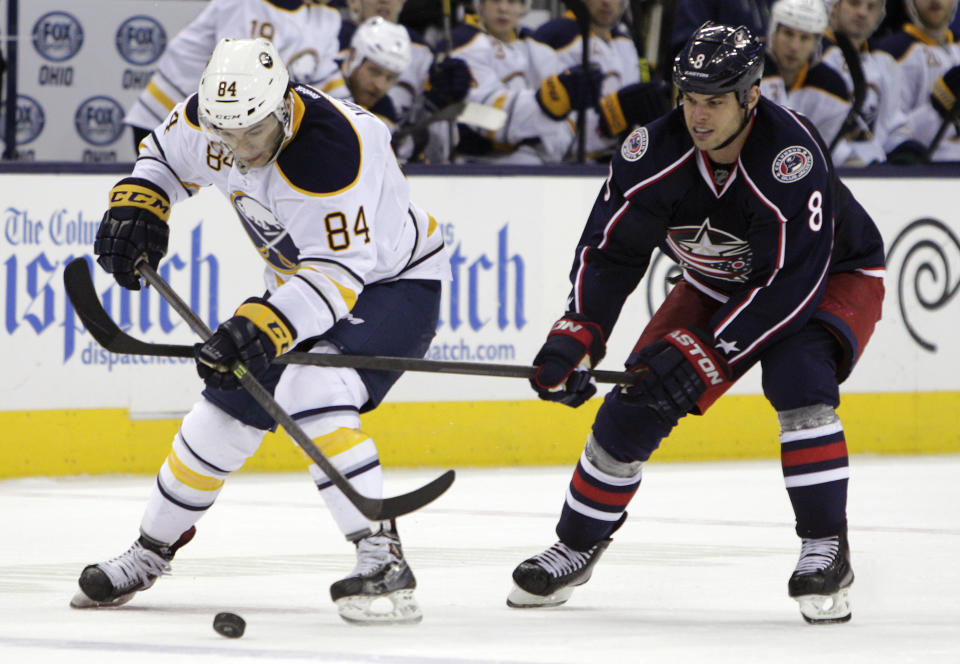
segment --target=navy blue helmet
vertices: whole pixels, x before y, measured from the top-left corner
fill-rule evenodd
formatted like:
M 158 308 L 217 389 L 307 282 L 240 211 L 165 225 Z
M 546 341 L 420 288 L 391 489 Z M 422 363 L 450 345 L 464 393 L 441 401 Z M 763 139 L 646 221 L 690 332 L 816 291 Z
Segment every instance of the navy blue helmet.
M 734 27 L 707 21 L 696 30 L 675 58 L 673 72 L 673 81 L 679 91 L 711 95 L 735 92 L 741 106 L 746 106 L 750 88 L 759 82 L 763 74 L 764 53 L 762 44 L 746 26 Z

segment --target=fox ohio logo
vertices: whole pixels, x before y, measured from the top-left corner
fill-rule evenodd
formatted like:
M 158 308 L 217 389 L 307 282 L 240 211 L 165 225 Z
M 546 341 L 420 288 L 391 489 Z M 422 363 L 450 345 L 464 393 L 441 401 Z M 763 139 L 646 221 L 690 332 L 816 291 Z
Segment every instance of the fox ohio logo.
M 122 106 L 113 98 L 105 96 L 94 96 L 82 102 L 76 110 L 74 120 L 76 131 L 85 141 L 95 146 L 104 146 L 112 144 L 120 137 L 124 130 L 123 119 L 125 112 Z
M 115 36 L 116 47 L 122 58 L 131 65 L 140 66 L 150 65 L 158 60 L 165 50 L 167 42 L 167 34 L 162 25 L 155 19 L 148 16 L 138 15 L 127 19 L 119 27 Z
M 84 36 L 82 26 L 76 18 L 66 12 L 54 11 L 42 15 L 33 26 L 32 35 L 32 41 L 35 48 L 42 57 L 50 61 L 59 62 L 67 60 L 75 56 L 83 44 Z
M 31 97 L 22 94 L 17 96 L 15 128 L 16 145 L 24 145 L 30 143 L 38 137 L 45 127 L 45 114 L 42 106 L 36 100 Z M 6 105 L 3 101 L 0 105 L 0 127 L 4 127 L 6 122 Z
M 797 181 L 803 178 L 813 169 L 813 156 L 809 150 L 801 146 L 791 146 L 781 151 L 774 160 L 772 167 L 773 176 L 780 182 L 789 183 Z

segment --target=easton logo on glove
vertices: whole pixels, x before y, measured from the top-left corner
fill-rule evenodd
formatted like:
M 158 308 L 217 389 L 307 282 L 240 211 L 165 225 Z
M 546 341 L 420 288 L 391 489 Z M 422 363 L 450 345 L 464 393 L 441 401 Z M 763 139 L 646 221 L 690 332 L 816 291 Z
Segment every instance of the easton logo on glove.
M 704 350 L 697 337 L 683 329 L 678 329 L 671 332 L 666 336 L 666 340 L 680 350 L 697 370 L 705 384 L 712 385 L 721 385 L 727 381 L 718 365 L 711 355 Z

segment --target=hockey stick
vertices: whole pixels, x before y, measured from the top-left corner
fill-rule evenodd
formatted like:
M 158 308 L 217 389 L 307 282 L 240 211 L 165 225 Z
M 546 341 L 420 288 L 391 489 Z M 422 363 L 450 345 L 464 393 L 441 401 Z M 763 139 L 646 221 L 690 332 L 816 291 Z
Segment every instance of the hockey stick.
M 369 498 L 356 491 L 350 483 L 318 448 L 298 424 L 277 403 L 273 397 L 244 366 L 237 364 L 232 370 L 241 385 L 274 420 L 281 425 L 298 446 L 314 461 L 330 480 L 364 516 L 372 520 L 388 520 L 419 509 L 443 494 L 451 485 L 456 477 L 452 469 L 417 490 L 395 497 L 380 499 Z M 212 332 L 201 319 L 157 273 L 148 263 L 141 259 L 137 266 L 139 273 L 183 318 L 198 335 L 205 339 L 209 338 Z M 64 275 L 65 287 L 74 307 L 84 321 L 81 311 L 91 311 L 90 298 L 98 302 L 86 260 L 78 257 L 67 266 Z M 166 349 L 177 349 L 181 347 L 167 345 Z
M 661 0 L 660 31 L 657 52 L 656 70 L 663 81 L 670 82 L 672 78 L 672 73 L 673 60 L 672 56 L 673 42 L 673 30 L 676 7 L 676 0 Z
M 108 351 L 123 354 L 190 358 L 194 357 L 193 346 L 160 344 L 142 341 L 124 333 L 104 310 L 96 294 L 85 259 L 76 259 L 67 266 L 64 277 L 67 292 L 78 316 L 95 340 Z M 274 363 L 293 364 L 374 370 L 423 372 L 474 375 L 496 377 L 533 378 L 536 367 L 503 364 L 437 361 L 414 358 L 312 353 L 293 351 L 276 358 Z M 633 373 L 596 370 L 590 370 L 591 375 L 597 383 L 632 384 L 638 376 Z
M 850 73 L 853 84 L 853 100 L 849 111 L 838 133 L 831 142 L 828 149 L 832 153 L 837 143 L 858 123 L 867 92 L 867 85 L 859 54 L 847 35 L 838 31 L 834 34 L 838 48 L 842 53 Z
M 580 30 L 582 49 L 581 65 L 585 75 L 589 70 L 589 41 L 592 19 L 584 0 L 562 0 L 564 5 L 574 14 Z M 586 132 L 586 108 L 585 99 L 581 99 L 577 111 L 577 163 L 585 163 Z
M 960 136 L 960 117 L 957 116 L 960 111 L 960 102 L 958 102 L 956 107 L 949 117 L 944 118 L 937 132 L 925 152 L 926 158 L 928 162 L 932 161 L 933 156 L 946 133 L 952 124 L 958 136 Z

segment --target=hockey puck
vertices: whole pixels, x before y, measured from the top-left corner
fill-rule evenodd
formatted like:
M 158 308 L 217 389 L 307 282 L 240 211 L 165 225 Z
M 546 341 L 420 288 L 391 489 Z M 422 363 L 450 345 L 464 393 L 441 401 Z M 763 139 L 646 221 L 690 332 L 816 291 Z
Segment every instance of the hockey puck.
M 227 638 L 240 638 L 244 633 L 246 624 L 243 618 L 233 613 L 227 612 L 221 612 L 214 617 L 213 626 L 216 632 Z

